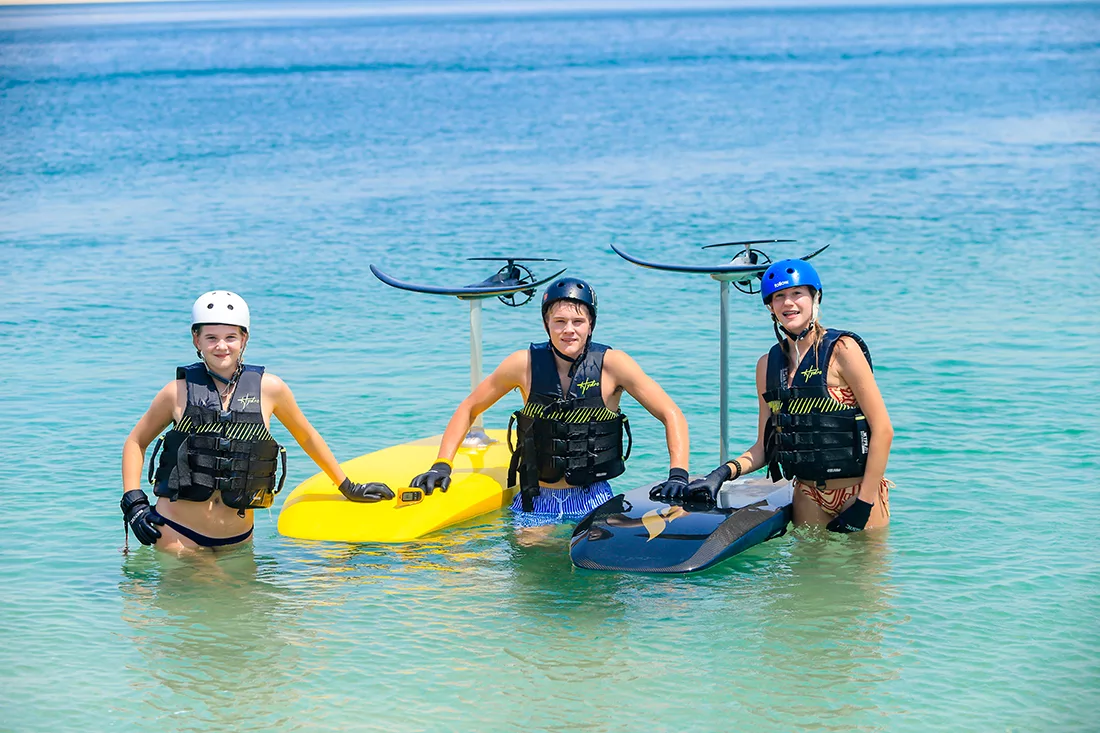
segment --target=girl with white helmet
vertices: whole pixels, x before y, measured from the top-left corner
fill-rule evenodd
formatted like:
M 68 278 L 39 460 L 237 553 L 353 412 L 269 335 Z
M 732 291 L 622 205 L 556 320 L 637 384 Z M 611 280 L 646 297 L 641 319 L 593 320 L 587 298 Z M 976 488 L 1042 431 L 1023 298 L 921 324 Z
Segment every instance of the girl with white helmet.
M 757 362 L 756 375 L 759 410 L 758 441 L 737 458 L 718 467 L 705 478 L 694 481 L 678 497 L 659 491 L 663 498 L 713 500 L 724 482 L 767 466 L 772 480 L 791 479 L 794 484 L 793 521 L 797 524 L 822 524 L 831 531 L 844 533 L 885 526 L 889 521 L 889 482 L 884 476 L 893 435 L 892 425 L 874 376 L 869 352 L 861 337 L 851 332 L 824 328 L 818 319 L 823 285 L 814 267 L 804 260 L 785 260 L 772 264 L 762 276 L 761 296 L 770 314 L 778 343 Z
M 120 504 L 126 524 L 141 543 L 172 551 L 233 546 L 250 539 L 253 529 L 252 509 L 270 507 L 285 478 L 285 452 L 269 433 L 271 416 L 276 416 L 306 452 L 350 500 L 370 502 L 393 498 L 392 492 L 382 484 L 357 484 L 350 481 L 325 443 L 300 410 L 288 385 L 260 366 L 243 363 L 251 319 L 247 305 L 237 293 L 214 290 L 199 297 L 192 308 L 191 333 L 200 361 L 176 370 L 176 379 L 162 388 L 124 443 L 122 466 L 124 493 Z M 171 424 L 171 429 L 161 438 L 150 461 L 148 476 L 158 500 L 154 508 L 140 487 L 145 451 L 155 437 Z

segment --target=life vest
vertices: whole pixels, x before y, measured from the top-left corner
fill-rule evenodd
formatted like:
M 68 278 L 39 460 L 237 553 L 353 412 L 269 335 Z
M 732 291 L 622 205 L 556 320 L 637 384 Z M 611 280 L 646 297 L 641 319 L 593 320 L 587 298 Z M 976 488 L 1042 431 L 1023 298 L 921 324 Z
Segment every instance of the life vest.
M 149 480 L 154 486 L 154 495 L 172 500 L 207 501 L 217 489 L 225 505 L 237 509 L 242 516 L 245 510 L 270 507 L 286 479 L 286 452 L 273 438 L 264 422 L 260 401 L 263 367 L 244 364 L 228 410 L 222 410 L 221 397 L 205 365 L 201 362 L 177 368 L 176 378 L 186 381 L 187 401 L 182 417 L 158 442 L 149 463 Z M 282 473 L 276 485 L 277 462 L 281 458 Z M 162 449 L 159 465 L 154 469 L 157 452 Z
M 576 365 L 567 395 L 563 395 L 554 355 L 549 342 L 530 345 L 531 379 L 530 395 L 524 407 L 513 414 L 508 427 L 508 444 L 513 453 L 509 468 L 508 487 L 515 487 L 518 476 L 524 511 L 533 511 L 533 497 L 538 495 L 541 483 L 555 483 L 565 479 L 570 485 L 580 487 L 617 477 L 623 473 L 632 443 L 627 418 L 618 410 L 609 410 L 604 403 L 601 386 L 603 359 L 608 346 L 592 343 Z M 512 424 L 516 425 L 516 445 L 512 445 Z M 624 431 L 628 442 L 624 452 Z
M 764 444 L 769 476 L 774 480 L 797 478 L 823 486 L 826 479 L 862 477 L 869 449 L 870 429 L 860 407 L 842 404 L 832 398 L 827 389 L 827 370 L 835 346 L 840 337 L 847 336 L 857 342 L 871 366 L 871 359 L 867 346 L 859 336 L 849 331 L 827 329 L 820 341 L 803 357 L 793 381 L 789 381 L 787 357 L 780 343 L 773 346 L 768 356 L 765 391 L 762 396 L 772 412 L 765 429 Z

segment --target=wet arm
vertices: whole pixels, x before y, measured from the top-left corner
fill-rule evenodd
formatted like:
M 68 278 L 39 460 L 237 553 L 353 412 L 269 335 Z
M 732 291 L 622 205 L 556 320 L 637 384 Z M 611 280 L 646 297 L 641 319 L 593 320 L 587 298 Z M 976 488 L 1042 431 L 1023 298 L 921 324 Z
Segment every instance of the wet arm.
M 871 431 L 868 456 L 859 499 L 873 504 L 879 496 L 879 487 L 885 472 L 893 437 L 893 429 L 885 404 L 870 367 L 861 349 L 844 336 L 838 343 L 834 352 L 840 375 L 852 390 Z
M 756 390 L 758 405 L 758 437 L 755 443 L 736 458 L 728 462 L 733 471 L 733 475 L 744 475 L 760 469 L 766 465 L 764 438 L 765 429 L 770 416 L 770 409 L 764 401 L 762 396 L 766 381 L 767 354 L 759 359 L 756 368 Z M 740 467 L 740 473 L 734 466 L 736 462 Z
M 496 370 L 483 380 L 466 399 L 461 402 L 450 419 L 442 439 L 437 459 L 451 463 L 475 418 L 487 410 L 506 394 L 524 385 L 524 376 L 528 371 L 529 360 L 528 351 L 517 351 L 505 359 Z
M 298 406 L 290 388 L 279 378 L 271 374 L 265 374 L 263 378 L 265 388 L 270 383 L 270 392 L 274 407 L 273 414 L 290 433 L 308 456 L 320 467 L 333 483 L 339 486 L 347 477 L 337 460 L 321 436 L 306 418 Z
M 149 408 L 132 430 L 124 442 L 122 460 L 123 492 L 141 488 L 145 454 L 149 445 L 172 421 L 176 401 L 177 385 L 173 382 L 165 386 L 154 398 Z
M 605 355 L 605 367 L 611 366 L 617 383 L 652 415 L 664 424 L 671 468 L 688 469 L 690 452 L 688 424 L 682 412 L 676 404 L 654 380 L 646 374 L 630 356 L 620 351 L 608 351 Z

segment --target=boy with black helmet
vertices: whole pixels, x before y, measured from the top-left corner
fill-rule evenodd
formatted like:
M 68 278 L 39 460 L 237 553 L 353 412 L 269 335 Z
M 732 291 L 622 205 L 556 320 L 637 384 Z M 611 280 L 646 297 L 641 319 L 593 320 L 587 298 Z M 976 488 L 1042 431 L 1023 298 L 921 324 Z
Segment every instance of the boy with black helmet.
M 474 419 L 515 388 L 520 390 L 526 404 L 512 416 L 516 427 L 508 484 L 521 489 L 512 506 L 519 527 L 546 525 L 569 519 L 578 519 L 613 496 L 608 481 L 622 473 L 629 450 L 629 426 L 618 405 L 623 391 L 628 393 L 665 425 L 671 467 L 667 483 L 686 488 L 689 447 L 688 428 L 683 414 L 667 394 L 625 353 L 591 341 L 598 311 L 596 294 L 587 282 L 567 276 L 548 286 L 542 299 L 542 318 L 549 340 L 510 354 L 457 408 L 444 433 L 437 460 L 430 470 L 415 477 L 410 485 L 430 493 L 437 488 L 445 492 L 450 484 L 451 461 Z
M 285 452 L 269 433 L 271 416 L 277 417 L 307 453 L 351 501 L 373 502 L 393 498 L 393 493 L 382 484 L 356 484 L 348 479 L 322 438 L 302 414 L 289 387 L 282 380 L 258 366 L 243 363 L 249 335 L 250 311 L 242 297 L 229 291 L 212 291 L 199 296 L 192 308 L 192 337 L 200 362 L 176 369 L 176 379 L 162 388 L 124 443 L 122 466 L 124 494 L 120 503 L 126 525 L 142 544 L 175 551 L 198 548 L 216 548 L 236 545 L 250 539 L 253 528 L 252 509 L 270 507 L 285 478 Z M 140 485 L 145 451 L 154 438 L 171 423 L 172 427 L 164 436 L 150 462 L 149 477 L 158 500 L 154 508 Z

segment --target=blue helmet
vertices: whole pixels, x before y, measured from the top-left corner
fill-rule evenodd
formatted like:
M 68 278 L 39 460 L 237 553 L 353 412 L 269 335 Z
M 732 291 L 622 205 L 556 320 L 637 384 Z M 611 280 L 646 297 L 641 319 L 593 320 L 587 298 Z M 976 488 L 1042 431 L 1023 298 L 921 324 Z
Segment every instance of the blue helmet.
M 821 293 L 822 289 L 821 279 L 814 267 L 806 261 L 798 259 L 788 259 L 773 263 L 765 272 L 762 277 L 761 294 L 764 304 L 769 304 L 772 297 L 777 291 L 799 286 L 805 286 L 813 288 L 817 293 Z

